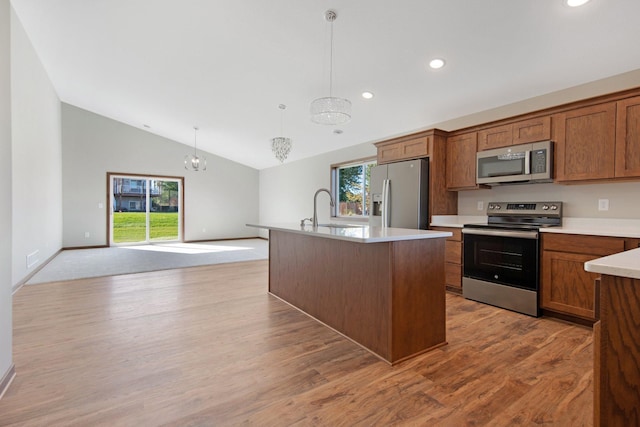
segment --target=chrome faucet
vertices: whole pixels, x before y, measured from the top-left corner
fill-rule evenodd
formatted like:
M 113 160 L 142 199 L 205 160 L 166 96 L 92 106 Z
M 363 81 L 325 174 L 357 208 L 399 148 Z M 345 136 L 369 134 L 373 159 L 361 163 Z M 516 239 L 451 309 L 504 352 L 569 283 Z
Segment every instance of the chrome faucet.
M 330 206 L 333 207 L 335 206 L 334 200 L 329 190 L 325 188 L 320 188 L 322 189 L 317 190 L 314 196 L 314 210 L 312 220 L 312 225 L 313 229 L 318 227 L 317 211 L 317 197 L 320 192 L 325 192 L 329 195 L 330 199 Z

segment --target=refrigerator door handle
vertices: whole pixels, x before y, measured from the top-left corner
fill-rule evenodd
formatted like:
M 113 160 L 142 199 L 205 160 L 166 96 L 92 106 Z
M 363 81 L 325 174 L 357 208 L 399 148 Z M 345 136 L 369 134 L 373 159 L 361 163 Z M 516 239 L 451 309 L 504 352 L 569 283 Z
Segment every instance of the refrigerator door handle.
M 386 178 L 383 182 L 383 194 L 382 225 L 384 227 L 389 227 L 389 211 L 390 205 L 389 201 L 390 191 L 390 180 Z

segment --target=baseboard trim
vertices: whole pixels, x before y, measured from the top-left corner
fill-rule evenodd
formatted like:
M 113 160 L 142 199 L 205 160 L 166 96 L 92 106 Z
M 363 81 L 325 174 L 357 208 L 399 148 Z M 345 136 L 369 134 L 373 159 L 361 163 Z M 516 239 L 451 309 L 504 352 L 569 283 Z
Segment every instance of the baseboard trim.
M 12 295 L 14 294 L 24 285 L 37 273 L 43 268 L 59 254 L 65 249 L 60 249 L 42 263 L 35 269 L 24 278 L 17 283 L 12 287 Z
M 71 250 L 86 249 L 90 249 L 107 248 L 111 246 L 107 245 L 94 245 L 93 246 L 89 246 L 69 247 L 63 247 L 62 250 Z
M 0 398 L 1 400 L 5 393 L 8 389 L 16 375 L 15 366 L 13 363 L 0 381 Z
M 222 241 L 243 240 L 257 239 L 268 240 L 258 236 L 253 236 L 255 237 L 250 237 L 228 238 L 215 239 L 195 240 L 184 240 L 184 243 L 196 243 L 209 242 Z

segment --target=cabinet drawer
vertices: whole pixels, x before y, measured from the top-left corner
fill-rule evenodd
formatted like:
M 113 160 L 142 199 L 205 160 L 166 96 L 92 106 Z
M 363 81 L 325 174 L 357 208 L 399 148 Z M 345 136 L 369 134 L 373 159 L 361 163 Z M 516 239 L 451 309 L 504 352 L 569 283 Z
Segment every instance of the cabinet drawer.
M 446 285 L 457 288 L 461 289 L 462 285 L 462 269 L 461 265 L 457 264 L 450 263 L 446 262 L 445 265 L 445 281 Z
M 445 231 L 453 233 L 453 235 L 452 236 L 447 238 L 446 240 L 449 241 L 454 241 L 461 242 L 462 240 L 462 233 L 461 228 L 447 227 L 431 227 L 432 230 L 439 231 Z
M 578 235 L 547 233 L 542 233 L 543 245 L 543 250 L 548 251 L 546 250 L 594 255 L 601 256 L 605 256 L 624 251 L 625 247 L 624 239 L 621 238 L 598 236 Z
M 451 263 L 455 263 L 459 265 L 461 264 L 462 250 L 462 243 L 454 241 L 446 240 L 445 243 L 445 261 Z

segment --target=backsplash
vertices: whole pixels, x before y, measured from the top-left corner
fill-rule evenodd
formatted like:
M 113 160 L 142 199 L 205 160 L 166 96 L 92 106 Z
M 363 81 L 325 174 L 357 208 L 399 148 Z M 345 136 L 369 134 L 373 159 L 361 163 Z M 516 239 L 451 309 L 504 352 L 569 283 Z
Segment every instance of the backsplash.
M 563 201 L 563 217 L 590 218 L 617 218 L 640 219 L 640 182 L 623 182 L 619 183 L 586 184 L 574 185 L 540 184 L 509 185 L 492 187 L 491 189 L 460 191 L 458 197 L 458 215 L 481 215 L 485 213 L 487 203 L 494 201 L 520 201 L 524 202 L 535 201 Z M 608 203 L 608 210 L 599 210 L 599 206 Z M 609 201 L 601 204 L 601 200 Z M 480 204 L 483 209 L 478 209 Z

